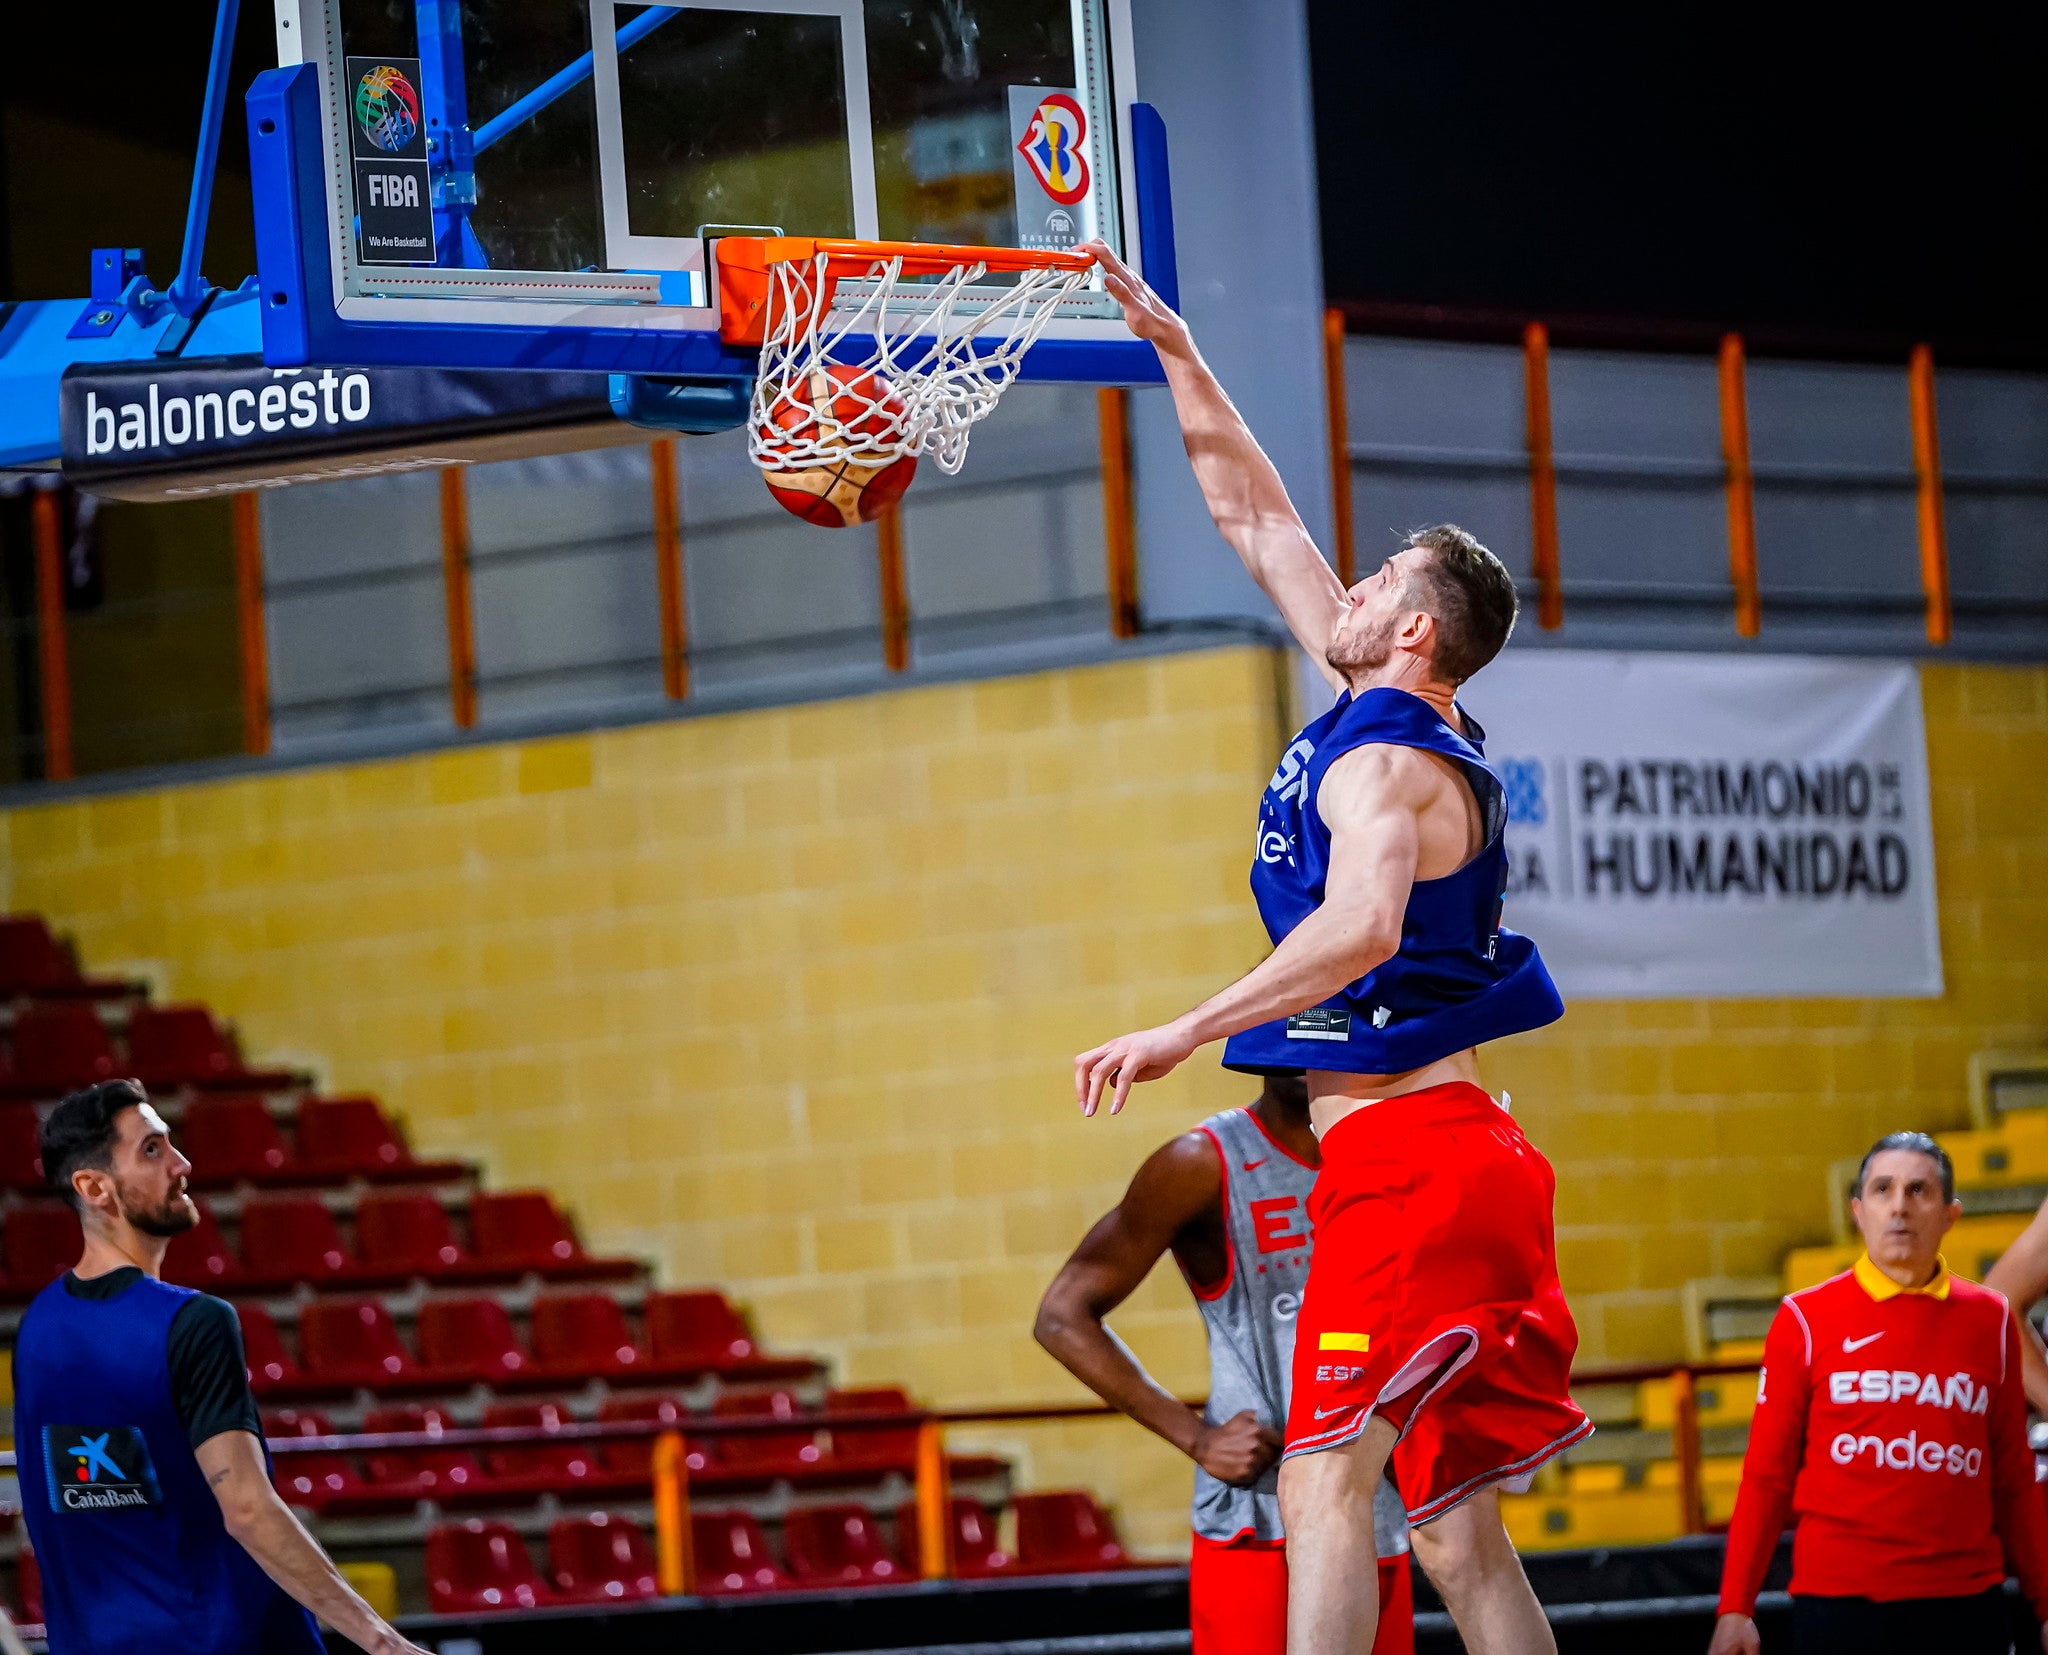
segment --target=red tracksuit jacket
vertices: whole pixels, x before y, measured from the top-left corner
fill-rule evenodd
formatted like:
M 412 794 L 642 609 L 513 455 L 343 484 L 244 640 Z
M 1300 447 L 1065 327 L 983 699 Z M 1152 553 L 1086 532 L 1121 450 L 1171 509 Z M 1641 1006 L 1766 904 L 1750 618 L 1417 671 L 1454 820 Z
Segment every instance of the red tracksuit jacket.
M 1784 1299 L 1767 1337 L 1759 1397 L 1727 1545 L 1720 1612 L 1750 1614 L 1788 1513 L 1796 1514 L 1791 1590 L 1796 1595 L 1861 1597 L 1881 1601 L 1976 1594 L 2003 1582 L 2008 1558 L 2038 1616 L 2048 1617 L 2048 1509 L 2036 1487 L 2020 1378 L 2019 1332 L 2004 1296 L 1940 1270 L 1926 1289 L 1901 1290 L 1865 1258 L 1851 1271 Z

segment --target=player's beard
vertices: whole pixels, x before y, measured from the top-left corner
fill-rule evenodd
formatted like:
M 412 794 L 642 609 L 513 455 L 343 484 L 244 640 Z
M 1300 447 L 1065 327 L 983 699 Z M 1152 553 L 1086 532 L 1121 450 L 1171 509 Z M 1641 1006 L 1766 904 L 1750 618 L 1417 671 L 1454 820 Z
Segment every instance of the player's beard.
M 1391 658 L 1400 618 L 1398 614 L 1388 614 L 1370 626 L 1339 633 L 1332 640 L 1326 652 L 1326 662 L 1341 674 L 1376 671 Z
M 194 1228 L 199 1221 L 199 1212 L 188 1194 L 182 1191 L 166 1196 L 160 1204 L 150 1204 L 130 1188 L 117 1180 L 115 1188 L 116 1199 L 121 1216 L 135 1229 L 144 1234 L 159 1238 L 173 1238 Z

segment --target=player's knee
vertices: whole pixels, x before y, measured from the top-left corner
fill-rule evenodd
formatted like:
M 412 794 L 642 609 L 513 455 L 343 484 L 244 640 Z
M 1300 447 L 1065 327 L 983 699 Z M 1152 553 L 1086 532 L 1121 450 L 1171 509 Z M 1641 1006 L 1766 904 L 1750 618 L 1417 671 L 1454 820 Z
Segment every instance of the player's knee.
M 1502 1569 L 1519 1570 L 1519 1563 L 1498 1516 L 1497 1504 L 1484 1494 L 1431 1521 L 1413 1527 L 1410 1538 L 1414 1556 L 1448 1604 L 1467 1600 Z

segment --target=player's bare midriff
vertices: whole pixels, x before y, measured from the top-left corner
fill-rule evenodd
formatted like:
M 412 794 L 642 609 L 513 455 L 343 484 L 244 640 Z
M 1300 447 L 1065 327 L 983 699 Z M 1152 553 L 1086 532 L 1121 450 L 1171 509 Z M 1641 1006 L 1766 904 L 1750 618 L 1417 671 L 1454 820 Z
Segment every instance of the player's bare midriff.
M 1308 1070 L 1306 1076 L 1312 1126 L 1319 1140 L 1338 1122 L 1357 1111 L 1383 1101 L 1439 1085 L 1456 1082 L 1479 1085 L 1476 1049 L 1468 1048 L 1416 1069 L 1394 1075 L 1367 1075 L 1337 1071 Z

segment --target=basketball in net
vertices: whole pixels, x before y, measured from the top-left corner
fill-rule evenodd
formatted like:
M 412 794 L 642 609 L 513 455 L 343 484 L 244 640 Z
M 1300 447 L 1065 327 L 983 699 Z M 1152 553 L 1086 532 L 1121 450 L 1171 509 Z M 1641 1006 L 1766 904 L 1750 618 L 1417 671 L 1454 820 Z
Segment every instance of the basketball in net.
M 908 411 L 903 401 L 869 369 L 822 363 L 814 367 L 759 414 L 765 428 L 756 440 L 820 454 L 818 464 L 763 469 L 763 478 L 776 501 L 803 521 L 825 527 L 850 527 L 869 522 L 902 497 L 917 472 L 917 457 L 901 451 L 900 436 Z

